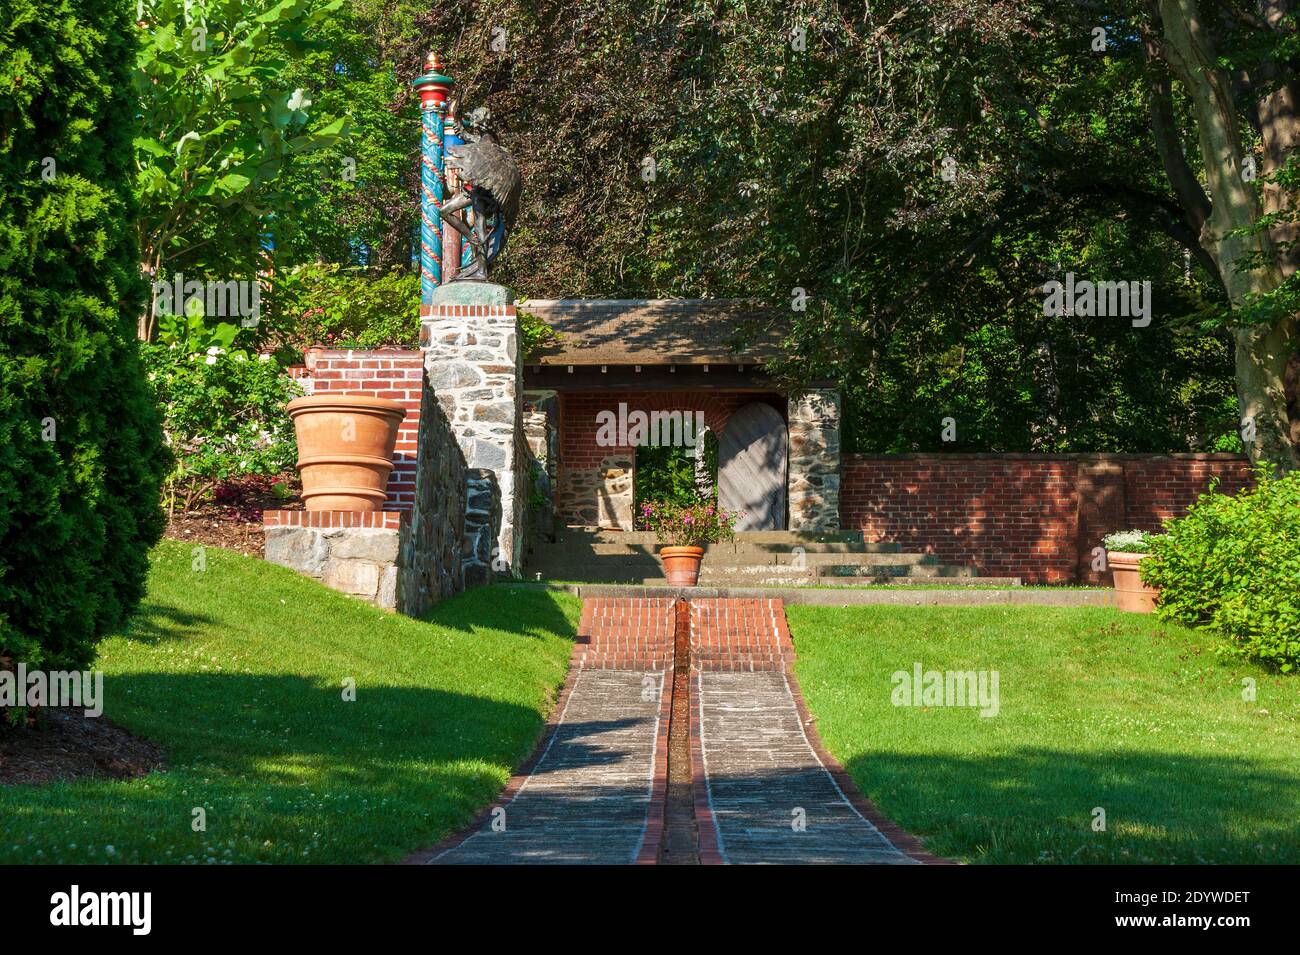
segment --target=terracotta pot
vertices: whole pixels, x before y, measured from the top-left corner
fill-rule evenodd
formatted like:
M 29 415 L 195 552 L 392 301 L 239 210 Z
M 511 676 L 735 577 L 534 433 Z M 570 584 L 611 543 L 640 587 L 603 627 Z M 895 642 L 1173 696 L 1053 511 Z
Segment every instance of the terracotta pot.
M 668 584 L 676 586 L 696 586 L 705 549 L 695 546 L 664 546 L 659 551 Z
M 406 410 L 393 400 L 343 393 L 297 397 L 288 404 L 288 412 L 295 425 L 299 456 L 297 464 L 302 480 L 302 496 L 307 510 L 377 511 L 386 500 L 385 486 L 391 469 L 398 429 Z
M 1139 564 L 1149 554 L 1124 552 L 1107 552 L 1107 564 L 1113 574 L 1117 608 L 1128 612 L 1149 613 L 1153 612 L 1159 591 L 1141 582 Z
M 326 350 L 325 346 L 318 346 L 311 346 L 304 350 L 304 363 L 309 372 L 314 370 L 321 354 L 323 354 Z

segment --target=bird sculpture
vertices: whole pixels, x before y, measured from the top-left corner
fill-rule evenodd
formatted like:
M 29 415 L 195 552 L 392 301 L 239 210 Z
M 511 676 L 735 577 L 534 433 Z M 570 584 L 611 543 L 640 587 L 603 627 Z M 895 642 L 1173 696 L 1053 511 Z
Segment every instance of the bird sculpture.
M 484 128 L 475 133 L 463 127 L 459 131 L 465 143 L 446 147 L 446 166 L 458 173 L 461 185 L 456 194 L 441 207 L 442 219 L 468 240 L 472 256 L 472 262 L 457 273 L 456 280 L 486 280 L 491 266 L 504 249 L 518 214 L 522 189 L 521 176 L 517 165 L 507 151 L 500 146 L 494 133 Z M 466 208 L 473 212 L 472 223 L 466 220 Z

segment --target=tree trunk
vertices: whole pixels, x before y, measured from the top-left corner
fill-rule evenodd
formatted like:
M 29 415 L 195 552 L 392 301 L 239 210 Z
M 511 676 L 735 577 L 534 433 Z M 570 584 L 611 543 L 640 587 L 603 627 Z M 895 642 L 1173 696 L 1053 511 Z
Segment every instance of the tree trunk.
M 1196 116 L 1200 149 L 1212 205 L 1201 234 L 1201 244 L 1214 259 L 1234 310 L 1239 309 L 1253 296 L 1273 291 L 1282 281 L 1271 236 L 1256 228 L 1261 210 L 1252 185 L 1242 176 L 1244 154 L 1230 79 L 1218 63 L 1211 38 L 1200 16 L 1196 0 L 1159 0 L 1169 66 L 1184 85 Z M 1276 471 L 1291 470 L 1300 465 L 1293 440 L 1285 387 L 1286 367 L 1295 343 L 1294 320 L 1289 318 L 1274 325 L 1234 326 L 1238 395 L 1246 449 L 1252 461 L 1271 465 Z M 1265 264 L 1247 263 L 1257 253 Z
M 1267 63 L 1262 77 L 1266 91 L 1260 98 L 1256 108 L 1257 121 L 1263 149 L 1262 178 L 1269 179 L 1284 167 L 1291 154 L 1300 144 L 1300 85 L 1292 79 L 1282 83 L 1281 68 L 1278 63 Z M 1300 226 L 1286 215 L 1286 210 L 1297 208 L 1295 191 L 1276 182 L 1264 182 L 1260 191 L 1264 215 L 1283 214 L 1283 219 L 1270 228 L 1271 236 L 1278 253 L 1279 268 L 1283 278 L 1290 278 L 1300 267 Z M 1286 395 L 1292 444 L 1300 449 L 1300 353 L 1292 353 L 1284 378 L 1284 390 Z M 1259 0 L 1258 9 L 1261 19 L 1272 28 L 1281 28 L 1294 9 L 1293 0 Z

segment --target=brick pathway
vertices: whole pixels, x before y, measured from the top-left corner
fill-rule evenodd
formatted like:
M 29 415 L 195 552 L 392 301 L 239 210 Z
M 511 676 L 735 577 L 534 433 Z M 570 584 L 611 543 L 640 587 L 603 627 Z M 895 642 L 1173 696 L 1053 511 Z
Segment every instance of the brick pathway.
M 689 620 L 690 674 L 678 667 L 674 710 L 675 601 L 667 598 L 596 598 L 586 600 L 568 680 L 534 763 L 515 776 L 500 799 L 467 832 L 411 860 L 439 863 L 633 863 L 698 861 L 704 863 L 907 863 L 944 861 L 926 854 L 918 841 L 879 815 L 820 743 L 791 669 L 795 653 L 780 599 L 693 599 L 680 617 L 683 634 Z M 674 738 L 673 798 L 668 801 L 670 724 Z
M 499 799 L 468 832 L 414 860 L 442 864 L 580 863 L 619 864 L 656 861 L 662 834 L 667 767 L 668 695 L 665 671 L 673 662 L 673 600 L 640 599 L 619 601 L 587 600 L 567 682 L 534 763 L 517 774 Z

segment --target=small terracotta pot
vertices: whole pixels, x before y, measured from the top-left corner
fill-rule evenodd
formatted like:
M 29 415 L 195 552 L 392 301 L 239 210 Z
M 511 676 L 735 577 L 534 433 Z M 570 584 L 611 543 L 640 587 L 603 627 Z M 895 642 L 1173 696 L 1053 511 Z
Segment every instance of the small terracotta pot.
M 696 586 L 705 549 L 697 546 L 664 546 L 659 550 L 668 584 L 676 586 Z
M 296 398 L 288 404 L 288 412 L 295 425 L 299 455 L 297 464 L 302 480 L 302 497 L 307 510 L 375 511 L 381 509 L 386 499 L 385 487 L 391 469 L 398 429 L 406 410 L 396 401 L 346 393 L 335 393 Z
M 304 364 L 309 372 L 314 370 L 320 357 L 326 350 L 325 346 L 318 345 L 309 347 L 304 350 Z
M 1142 613 L 1153 613 L 1159 590 L 1142 583 L 1140 576 L 1140 561 L 1150 555 L 1142 553 L 1120 552 L 1107 552 L 1107 564 L 1113 574 L 1114 586 L 1116 593 L 1116 607 L 1121 610 Z

